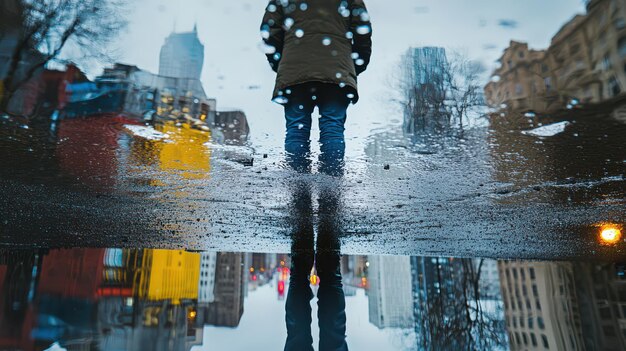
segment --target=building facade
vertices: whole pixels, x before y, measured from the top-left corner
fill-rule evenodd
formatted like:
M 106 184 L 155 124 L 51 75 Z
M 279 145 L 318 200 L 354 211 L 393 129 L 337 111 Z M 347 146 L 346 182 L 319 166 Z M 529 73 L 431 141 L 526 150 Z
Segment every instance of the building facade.
M 572 107 L 581 103 L 598 103 L 612 99 L 622 94 L 626 88 L 626 2 L 622 0 L 592 0 L 587 3 L 587 10 L 585 14 L 577 15 L 564 25 L 560 29 L 552 39 L 549 47 L 544 50 L 531 50 L 526 43 L 512 41 L 499 60 L 500 67 L 493 72 L 492 81 L 485 86 L 485 96 L 488 104 L 493 107 L 504 107 L 516 110 L 527 110 L 541 112 L 548 112 Z

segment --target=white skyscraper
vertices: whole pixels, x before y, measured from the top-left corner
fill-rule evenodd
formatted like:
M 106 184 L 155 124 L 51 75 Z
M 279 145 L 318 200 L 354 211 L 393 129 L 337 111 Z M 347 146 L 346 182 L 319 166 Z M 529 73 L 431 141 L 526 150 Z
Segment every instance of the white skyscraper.
M 369 318 L 370 322 L 379 328 L 408 328 L 414 325 L 410 257 L 406 256 L 369 256 L 369 279 L 370 287 L 368 295 L 369 307 Z
M 169 77 L 199 79 L 202 71 L 204 56 L 204 46 L 199 40 L 196 26 L 194 26 L 193 31 L 181 33 L 171 33 L 166 39 L 160 51 L 160 58 L 159 75 Z
M 199 287 L 198 292 L 198 303 L 207 303 L 214 302 L 215 298 L 214 292 L 215 282 L 216 265 L 217 257 L 217 253 L 213 252 L 205 252 L 201 254 Z

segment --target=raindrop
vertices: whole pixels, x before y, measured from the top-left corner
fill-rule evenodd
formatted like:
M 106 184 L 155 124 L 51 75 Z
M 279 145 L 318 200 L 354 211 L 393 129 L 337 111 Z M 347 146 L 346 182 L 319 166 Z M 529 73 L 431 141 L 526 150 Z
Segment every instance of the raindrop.
M 298 129 L 303 129 L 304 128 L 304 124 L 300 123 L 298 126 Z
M 264 39 L 268 39 L 270 36 L 269 25 L 265 24 L 264 24 L 261 29 L 261 37 Z
M 330 45 L 332 41 L 329 37 L 325 37 L 324 39 L 323 37 L 322 43 L 324 46 L 328 46 Z
M 339 72 L 337 72 L 335 76 L 337 77 L 335 78 L 341 78 L 342 76 L 343 75 Z
M 305 11 L 308 9 L 308 5 L 307 3 L 303 3 L 301 4 L 300 5 L 300 10 Z
M 340 88 L 344 88 L 346 85 L 346 83 L 344 82 L 340 82 L 339 85 Z
M 273 57 L 275 61 L 279 61 L 281 57 L 281 54 L 279 53 L 275 53 L 273 56 Z
M 269 12 L 273 12 L 272 13 L 276 11 L 277 9 L 277 8 L 274 4 L 270 4 L 267 8 L 268 13 Z
M 297 29 L 295 32 L 296 37 L 301 38 L 304 36 L 304 31 L 301 29 Z
M 370 21 L 370 17 L 368 13 L 368 12 L 365 11 L 361 13 L 360 16 L 361 21 L 366 22 Z
M 288 99 L 286 97 L 282 96 L 279 96 L 275 98 L 274 97 L 273 102 L 280 104 L 284 104 L 288 103 Z
M 263 43 L 261 43 L 259 47 L 259 48 L 263 53 L 268 54 L 273 54 L 276 52 L 276 48 L 274 46 Z
M 313 95 L 312 98 L 312 100 L 315 100 L 313 101 L 317 100 L 317 96 Z
M 350 12 L 347 8 L 343 7 L 340 7 L 339 9 L 339 13 L 340 13 L 342 17 L 346 18 L 350 16 Z
M 356 28 L 356 32 L 361 35 L 365 35 L 370 33 L 371 29 L 369 25 L 361 25 Z
M 299 105 L 299 109 L 302 110 L 304 109 L 304 106 L 303 105 Z
M 359 58 L 360 59 L 355 60 L 355 64 L 359 66 L 360 66 L 364 65 L 365 61 L 364 60 Z
M 345 33 L 347 34 L 345 35 L 347 39 L 353 39 L 353 33 L 350 31 Z
M 355 60 L 359 58 L 359 54 L 355 52 L 354 51 L 351 55 L 351 58 Z
M 286 91 L 285 91 L 287 95 L 291 94 L 292 90 L 291 92 L 291 89 L 286 89 Z
M 354 94 L 350 93 L 348 93 L 347 96 L 349 99 L 352 99 L 356 96 Z
M 292 18 L 286 18 L 284 22 L 284 25 L 286 29 L 290 29 L 293 25 L 294 23 L 294 19 Z

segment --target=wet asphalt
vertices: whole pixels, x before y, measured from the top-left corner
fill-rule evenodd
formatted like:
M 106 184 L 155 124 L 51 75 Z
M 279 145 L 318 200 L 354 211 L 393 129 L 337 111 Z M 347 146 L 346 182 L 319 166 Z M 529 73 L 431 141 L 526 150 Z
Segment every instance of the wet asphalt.
M 11 118 L 2 118 L 0 145 L 0 208 L 1 248 L 107 247 L 269 252 L 289 252 L 293 233 L 305 219 L 313 227 L 329 196 L 338 200 L 331 214 L 342 230 L 342 253 L 538 259 L 569 259 L 618 260 L 626 258 L 626 241 L 607 244 L 598 239 L 602 226 L 626 224 L 626 159 L 626 125 L 603 111 L 591 112 L 569 114 L 570 125 L 562 133 L 548 137 L 524 136 L 517 127 L 492 121 L 491 127 L 409 136 L 403 134 L 400 126 L 393 125 L 375 130 L 361 140 L 363 151 L 347 154 L 347 170 L 343 179 L 316 174 L 297 174 L 285 168 L 279 146 L 237 142 L 224 145 L 213 143 L 210 133 L 178 125 L 153 126 L 169 138 L 150 140 L 134 134 L 124 125 L 141 123 L 124 117 L 98 117 L 28 125 Z M 304 200 L 308 206 L 296 206 Z M 548 124 L 550 120 L 532 122 Z

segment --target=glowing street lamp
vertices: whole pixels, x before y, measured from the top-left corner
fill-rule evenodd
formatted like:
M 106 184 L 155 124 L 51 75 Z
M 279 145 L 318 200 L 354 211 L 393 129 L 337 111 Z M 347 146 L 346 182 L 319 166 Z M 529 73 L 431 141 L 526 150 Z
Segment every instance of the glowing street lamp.
M 615 225 L 603 225 L 600 230 L 600 239 L 602 243 L 612 245 L 618 243 L 621 239 L 621 228 Z

